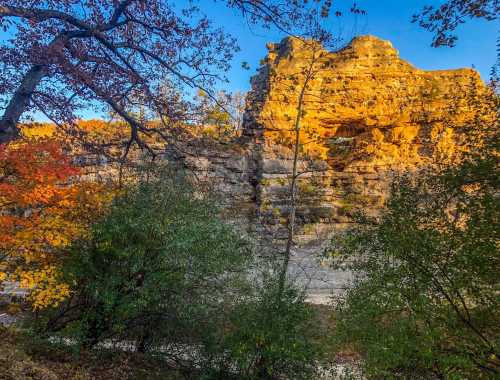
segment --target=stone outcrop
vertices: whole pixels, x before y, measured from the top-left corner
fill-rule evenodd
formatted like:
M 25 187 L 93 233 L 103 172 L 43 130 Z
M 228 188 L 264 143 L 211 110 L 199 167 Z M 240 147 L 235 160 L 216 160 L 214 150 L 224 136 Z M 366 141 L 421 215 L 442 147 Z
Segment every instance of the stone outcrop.
M 356 37 L 347 47 L 335 52 L 326 51 L 316 43 L 286 37 L 280 44 L 268 44 L 269 53 L 257 75 L 252 78 L 252 90 L 248 93 L 243 136 L 231 145 L 199 148 L 194 156 L 183 156 L 187 164 L 199 176 L 210 180 L 225 200 L 232 215 L 244 215 L 250 226 L 259 225 L 280 235 L 288 212 L 289 182 L 292 165 L 293 130 L 298 110 L 298 100 L 303 90 L 303 112 L 300 118 L 299 198 L 298 219 L 300 227 L 299 235 L 305 241 L 345 227 L 351 223 L 353 211 L 361 208 L 368 213 L 377 213 L 387 196 L 389 183 L 395 172 L 449 159 L 455 154 L 457 139 L 456 126 L 465 125 L 474 116 L 472 99 L 486 89 L 477 72 L 471 69 L 428 71 L 418 69 L 401 59 L 391 43 L 372 36 Z

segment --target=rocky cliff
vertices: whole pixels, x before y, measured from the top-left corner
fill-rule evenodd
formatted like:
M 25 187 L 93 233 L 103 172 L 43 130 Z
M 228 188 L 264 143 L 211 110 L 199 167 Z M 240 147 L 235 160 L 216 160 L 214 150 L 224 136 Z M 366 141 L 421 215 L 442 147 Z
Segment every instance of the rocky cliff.
M 460 136 L 456 131 L 475 116 L 474 99 L 486 89 L 477 72 L 471 69 L 428 71 L 418 69 L 401 59 L 391 43 L 372 36 L 356 37 L 346 48 L 330 53 L 314 42 L 287 38 L 280 43 L 267 45 L 269 52 L 257 74 L 252 79 L 252 90 L 248 93 L 243 136 L 232 145 L 215 145 L 190 150 L 196 154 L 184 156 L 185 161 L 198 177 L 210 181 L 225 200 L 231 215 L 244 216 L 247 224 L 280 234 L 287 216 L 295 121 L 299 120 L 300 136 L 298 222 L 300 226 L 299 237 L 306 241 L 343 228 L 351 223 L 353 211 L 361 208 L 370 213 L 377 213 L 387 196 L 390 181 L 395 172 L 450 159 L 456 154 Z

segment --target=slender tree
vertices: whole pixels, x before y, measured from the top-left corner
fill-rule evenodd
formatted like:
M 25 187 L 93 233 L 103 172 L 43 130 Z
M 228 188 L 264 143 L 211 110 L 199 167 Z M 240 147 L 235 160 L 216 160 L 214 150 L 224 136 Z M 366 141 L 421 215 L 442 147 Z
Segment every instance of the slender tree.
M 306 98 L 310 89 L 310 83 L 318 73 L 319 69 L 318 59 L 320 58 L 322 49 L 321 41 L 305 40 L 301 40 L 305 51 L 308 56 L 306 65 L 302 68 L 300 74 L 301 80 L 299 87 L 292 86 L 291 91 L 298 91 L 298 96 L 296 106 L 296 113 L 293 119 L 292 136 L 292 172 L 290 173 L 289 196 L 289 211 L 287 221 L 287 236 L 284 254 L 284 259 L 281 271 L 280 280 L 280 287 L 282 290 L 286 282 L 286 276 L 288 269 L 292 251 L 296 227 L 296 223 L 298 179 L 301 174 L 298 166 L 301 152 L 303 148 L 304 138 L 302 127 L 303 119 L 306 113 L 305 106 Z M 292 76 L 292 81 L 297 81 L 296 76 Z

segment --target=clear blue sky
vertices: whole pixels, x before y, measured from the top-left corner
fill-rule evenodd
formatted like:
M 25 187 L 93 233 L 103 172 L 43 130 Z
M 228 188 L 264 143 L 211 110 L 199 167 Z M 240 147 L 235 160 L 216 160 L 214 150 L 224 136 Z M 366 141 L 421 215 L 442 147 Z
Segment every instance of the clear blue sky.
M 457 30 L 458 40 L 457 46 L 453 48 L 430 48 L 432 35 L 418 26 L 410 22 L 412 15 L 419 12 L 424 5 L 440 5 L 443 0 L 357 0 L 358 7 L 367 11 L 367 15 L 355 17 L 347 12 L 354 0 L 333 0 L 334 8 L 343 11 L 344 16 L 331 22 L 328 26 L 333 33 L 341 37 L 347 42 L 356 35 L 371 34 L 391 41 L 400 52 L 401 57 L 420 69 L 449 69 L 475 66 L 485 81 L 489 79 L 490 70 L 496 59 L 496 40 L 499 34 L 500 25 L 494 22 L 478 21 L 468 21 Z M 232 91 L 247 91 L 250 87 L 250 78 L 259 66 L 259 61 L 267 55 L 266 42 L 279 42 L 285 35 L 275 30 L 268 30 L 249 26 L 238 13 L 224 6 L 224 1 L 199 0 L 200 8 L 213 22 L 215 26 L 220 27 L 238 39 L 241 50 L 234 58 L 233 67 L 228 74 L 229 83 L 221 85 L 221 89 Z M 100 116 L 89 110 L 80 114 L 84 118 L 91 118 Z M 245 70 L 240 66 L 243 61 L 248 62 L 251 70 Z M 188 4 L 188 0 L 177 0 L 176 5 Z M 4 38 L 10 33 L 0 32 L 0 38 Z M 35 115 L 35 119 L 44 120 L 43 115 Z
M 329 29 L 348 41 L 356 35 L 371 34 L 391 41 L 400 52 L 401 57 L 420 69 L 449 69 L 475 66 L 485 81 L 489 78 L 490 70 L 496 59 L 496 41 L 500 27 L 499 23 L 482 21 L 469 21 L 457 30 L 458 39 L 457 46 L 453 48 L 430 48 L 432 35 L 415 24 L 411 24 L 411 16 L 416 13 L 425 5 L 438 5 L 444 1 L 428 0 L 357 0 L 358 7 L 367 11 L 367 15 L 355 17 L 345 12 L 342 18 L 331 23 Z M 242 49 L 235 57 L 233 68 L 229 73 L 230 83 L 224 87 L 230 90 L 249 90 L 249 77 L 254 74 L 259 62 L 268 53 L 265 46 L 267 42 L 277 42 L 285 36 L 281 33 L 249 27 L 235 12 L 224 7 L 221 2 L 215 3 L 211 0 L 201 0 L 201 8 L 216 24 L 237 37 Z M 338 0 L 332 2 L 342 10 L 348 10 L 353 0 Z M 249 62 L 251 69 L 245 70 L 241 68 L 241 61 Z

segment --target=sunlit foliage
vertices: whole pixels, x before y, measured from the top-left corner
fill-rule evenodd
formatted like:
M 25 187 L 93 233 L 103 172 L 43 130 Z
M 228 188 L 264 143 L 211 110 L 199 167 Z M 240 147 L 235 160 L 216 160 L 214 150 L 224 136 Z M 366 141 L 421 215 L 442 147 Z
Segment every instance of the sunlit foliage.
M 85 233 L 87 224 L 98 215 L 108 196 L 103 185 L 83 180 L 82 172 L 72 163 L 71 156 L 65 153 L 62 140 L 44 137 L 40 138 L 30 137 L 0 147 L 0 279 L 20 282 L 20 286 L 28 290 L 32 306 L 36 309 L 57 303 L 69 295 L 69 286 L 56 280 L 61 249 L 70 243 L 76 237 Z

